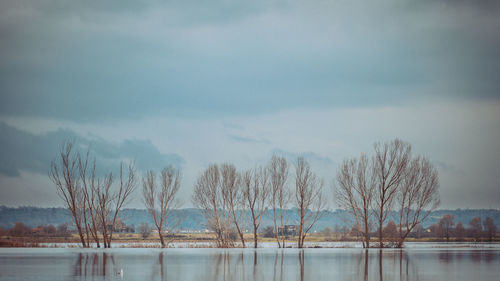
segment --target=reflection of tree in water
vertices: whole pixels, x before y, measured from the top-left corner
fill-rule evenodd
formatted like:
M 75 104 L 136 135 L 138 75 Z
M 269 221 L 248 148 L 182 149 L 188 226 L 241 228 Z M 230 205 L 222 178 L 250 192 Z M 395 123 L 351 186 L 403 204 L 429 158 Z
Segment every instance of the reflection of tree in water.
M 439 253 L 439 261 L 446 265 L 454 262 L 458 262 L 464 259 L 469 260 L 473 262 L 478 263 L 484 262 L 489 263 L 497 259 L 497 252 L 489 250 L 468 250 L 464 251 L 460 250 L 446 250 Z
M 214 276 L 213 280 L 232 280 L 231 262 L 231 258 L 229 253 L 228 252 L 224 252 L 216 255 L 216 263 Z
M 121 268 L 115 264 L 115 260 L 113 255 L 105 252 L 100 253 L 78 253 L 76 261 L 73 270 L 73 276 L 85 277 L 85 279 L 92 280 L 97 276 L 111 276 L 115 275 L 119 272 Z
M 390 281 L 393 280 L 403 280 L 412 281 L 419 280 L 419 272 L 418 267 L 409 257 L 408 253 L 405 250 L 401 249 L 397 251 L 391 251 L 390 257 L 385 257 L 380 249 L 379 260 L 382 262 L 379 262 L 380 280 L 382 281 L 382 277 L 386 280 Z M 383 266 L 382 264 L 384 264 L 383 259 L 390 259 L 392 262 L 392 268 L 386 268 L 387 274 L 382 276 Z M 392 273 L 392 275 L 389 274 Z
M 277 250 L 274 255 L 263 255 L 256 250 L 249 253 L 244 250 L 240 253 L 236 253 L 229 251 L 220 252 L 210 256 L 205 277 L 206 280 L 222 280 L 227 281 L 232 280 L 255 281 L 266 280 L 281 281 L 286 280 L 284 267 L 285 259 L 285 255 L 283 250 Z M 304 256 L 301 250 L 299 254 L 298 272 L 302 280 L 306 280 L 304 277 Z
M 281 281 L 286 280 L 324 280 L 326 276 L 334 278 L 338 276 L 340 280 L 389 281 L 400 280 L 412 281 L 419 280 L 423 275 L 438 276 L 453 276 L 458 266 L 463 271 L 462 265 L 494 263 L 499 259 L 500 253 L 494 250 L 479 249 L 475 250 L 469 250 L 455 249 L 451 250 L 435 249 L 431 251 L 418 249 L 367 249 L 346 249 L 317 251 L 309 249 L 278 249 L 274 250 L 268 249 L 246 249 L 238 250 L 235 249 L 217 252 L 210 256 L 206 264 L 207 274 L 203 275 L 203 280 L 242 280 L 246 281 L 261 280 Z
M 166 262 L 165 254 L 162 250 L 158 255 L 158 259 L 151 264 L 153 264 L 151 274 L 151 280 L 167 280 L 166 276 L 167 270 L 167 266 L 168 262 Z
M 299 251 L 299 255 L 300 273 L 300 280 L 302 281 L 306 280 L 304 278 L 304 267 L 305 257 L 305 253 L 304 249 L 302 249 Z
M 357 266 L 356 275 L 350 276 L 351 280 L 362 280 L 366 281 L 371 280 L 388 281 L 399 280 L 403 281 L 408 280 L 412 281 L 419 280 L 418 268 L 417 265 L 412 262 L 407 252 L 403 250 L 395 251 L 391 250 L 387 251 L 382 249 L 376 250 L 371 250 L 365 249 L 357 255 Z
M 243 252 L 238 255 L 235 254 L 231 255 L 229 251 L 225 251 L 211 256 L 208 266 L 207 277 L 206 275 L 207 280 L 222 280 L 226 281 L 233 280 L 248 280 L 245 274 L 245 260 Z M 257 262 L 256 257 L 254 257 L 253 272 L 254 276 L 255 276 L 257 268 Z M 254 280 L 259 280 L 258 278 L 254 277 Z
M 495 251 L 487 250 L 474 250 L 470 252 L 470 260 L 474 261 L 472 262 L 477 262 L 479 263 L 485 261 L 483 262 L 489 263 L 497 259 L 497 254 Z
M 276 251 L 275 258 L 274 257 L 273 277 L 273 281 L 282 281 L 284 280 L 283 276 L 284 272 L 284 251 L 282 248 L 280 251 Z

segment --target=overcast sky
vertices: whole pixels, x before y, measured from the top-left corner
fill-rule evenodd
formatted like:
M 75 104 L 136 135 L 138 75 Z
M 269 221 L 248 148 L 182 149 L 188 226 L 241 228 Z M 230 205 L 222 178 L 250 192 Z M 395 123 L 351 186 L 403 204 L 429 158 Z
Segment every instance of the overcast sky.
M 139 172 L 174 164 L 183 170 L 181 201 L 188 207 L 195 177 L 210 163 L 232 162 L 242 169 L 264 163 L 275 153 L 293 158 L 303 154 L 323 179 L 328 193 L 339 163 L 344 159 L 373 151 L 373 142 L 400 138 L 413 144 L 413 153 L 427 155 L 439 170 L 442 208 L 500 208 L 500 3 L 493 0 L 389 0 L 372 1 L 340 0 L 301 1 L 275 0 L 236 1 L 230 0 L 175 0 L 171 1 L 95 0 L 1 0 L 0 6 L 0 205 L 63 206 L 46 174 L 63 140 L 70 138 L 82 146 L 91 145 L 102 170 L 114 170 L 121 160 L 135 159 Z M 143 207 L 138 193 L 130 207 Z

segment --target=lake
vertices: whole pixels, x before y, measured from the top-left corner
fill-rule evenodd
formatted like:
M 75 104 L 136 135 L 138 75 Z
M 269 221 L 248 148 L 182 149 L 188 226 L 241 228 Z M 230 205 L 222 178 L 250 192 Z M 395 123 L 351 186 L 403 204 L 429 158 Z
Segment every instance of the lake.
M 245 249 L 179 248 L 160 249 L 156 248 L 119 248 L 105 249 L 57 248 L 0 248 L 0 280 L 183 280 L 287 280 L 412 280 L 499 280 L 500 272 L 500 244 L 458 244 L 448 245 L 444 244 L 414 243 L 403 250 L 395 249 L 371 249 L 367 251 L 358 248 L 280 249 L 273 248 Z

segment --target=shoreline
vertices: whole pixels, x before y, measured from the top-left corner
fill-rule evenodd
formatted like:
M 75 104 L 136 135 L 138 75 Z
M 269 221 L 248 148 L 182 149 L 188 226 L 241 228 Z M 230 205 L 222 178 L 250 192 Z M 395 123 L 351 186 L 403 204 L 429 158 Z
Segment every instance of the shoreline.
M 94 244 L 88 248 L 81 247 L 80 243 L 72 242 L 42 242 L 35 245 L 26 244 L 25 246 L 16 244 L 12 246 L 2 246 L 1 248 L 56 248 L 93 249 L 97 250 L 108 249 L 162 249 L 159 242 L 122 242 L 118 241 L 113 243 L 111 248 L 98 247 Z M 500 249 L 500 242 L 431 242 L 417 241 L 415 242 L 406 242 L 403 248 L 387 247 L 381 249 L 447 249 L 451 248 L 460 249 Z M 221 248 L 216 247 L 213 242 L 171 242 L 164 249 L 194 249 L 198 248 L 211 249 L 256 249 L 251 246 L 243 247 L 240 245 L 235 245 L 235 247 Z M 305 242 L 303 249 L 362 249 L 362 242 Z M 280 249 L 275 242 L 260 242 L 257 249 Z M 299 249 L 296 243 L 291 242 L 282 249 Z M 372 247 L 369 249 L 380 249 L 382 248 Z

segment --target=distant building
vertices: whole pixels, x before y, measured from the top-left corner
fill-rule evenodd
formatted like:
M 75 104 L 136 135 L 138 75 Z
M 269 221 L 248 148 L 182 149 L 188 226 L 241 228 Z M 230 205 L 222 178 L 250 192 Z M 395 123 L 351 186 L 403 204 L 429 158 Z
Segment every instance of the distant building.
M 132 224 L 132 226 L 127 225 L 124 223 L 118 218 L 117 219 L 114 227 L 112 227 L 112 224 L 107 224 L 107 230 L 109 231 L 113 228 L 114 233 L 115 232 L 122 233 L 133 233 L 135 232 L 135 228 Z
M 298 231 L 299 227 L 298 225 L 286 225 L 283 227 L 279 227 L 279 231 L 280 235 L 291 236 L 296 236 L 298 235 Z

